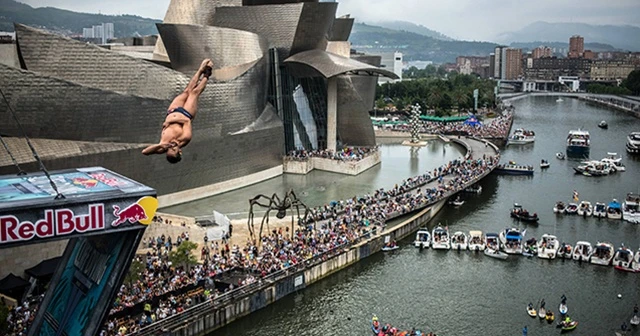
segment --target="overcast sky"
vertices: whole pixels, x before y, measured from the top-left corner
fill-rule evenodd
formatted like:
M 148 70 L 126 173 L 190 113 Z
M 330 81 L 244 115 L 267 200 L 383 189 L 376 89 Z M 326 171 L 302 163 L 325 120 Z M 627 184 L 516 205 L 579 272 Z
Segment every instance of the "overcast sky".
M 594 24 L 623 24 L 640 25 L 640 0 L 538 0 L 534 1 L 522 0 L 341 0 L 338 9 L 339 15 L 349 13 L 360 21 L 395 20 L 402 20 L 421 24 L 457 39 L 472 40 L 491 40 L 501 33 L 517 30 L 527 24 L 537 21 L 560 22 L 580 22 Z M 84 12 L 110 14 L 133 14 L 153 18 L 162 19 L 170 0 L 108 0 L 98 1 L 76 0 L 18 0 L 35 7 L 49 6 Z

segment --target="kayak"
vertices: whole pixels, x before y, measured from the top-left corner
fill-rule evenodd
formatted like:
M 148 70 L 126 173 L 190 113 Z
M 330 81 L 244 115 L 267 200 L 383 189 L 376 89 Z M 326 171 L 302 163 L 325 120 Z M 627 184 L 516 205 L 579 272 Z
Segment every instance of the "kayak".
M 577 321 L 572 321 L 567 324 L 563 322 L 559 323 L 559 325 L 558 325 L 562 330 L 562 332 L 568 331 L 572 331 L 573 330 L 577 327 L 578 323 Z
M 499 251 L 494 250 L 490 248 L 486 248 L 484 251 L 484 253 L 485 255 L 490 257 L 499 259 L 503 260 L 507 259 L 508 255 L 506 253 Z
M 554 320 L 555 319 L 554 314 L 552 311 L 547 311 L 546 317 L 545 318 L 548 323 L 551 324 Z
M 566 304 L 560 304 L 559 307 L 559 312 L 563 315 L 565 315 L 568 311 L 568 306 L 567 308 Z
M 535 318 L 537 316 L 536 311 L 533 307 L 531 307 L 527 306 L 527 312 L 529 316 Z
M 538 317 L 541 319 L 545 319 L 546 315 L 546 309 L 542 307 L 541 307 L 538 312 Z

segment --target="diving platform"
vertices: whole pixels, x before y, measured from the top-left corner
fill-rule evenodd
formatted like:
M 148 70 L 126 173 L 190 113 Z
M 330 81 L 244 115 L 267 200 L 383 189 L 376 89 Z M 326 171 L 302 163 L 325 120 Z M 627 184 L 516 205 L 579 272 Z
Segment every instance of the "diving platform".
M 152 221 L 158 206 L 157 194 L 154 189 L 102 167 L 90 167 L 50 172 L 51 181 L 44 173 L 0 176 L 0 251 L 8 253 L 12 247 L 58 240 L 69 240 L 30 329 L 30 335 L 93 335 L 97 334 L 107 315 L 146 228 Z

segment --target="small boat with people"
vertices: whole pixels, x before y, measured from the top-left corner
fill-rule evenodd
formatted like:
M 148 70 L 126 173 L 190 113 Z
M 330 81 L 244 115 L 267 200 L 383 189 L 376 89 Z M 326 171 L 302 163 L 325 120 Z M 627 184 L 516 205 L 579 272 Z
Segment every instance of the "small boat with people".
M 459 195 L 453 200 L 448 201 L 449 205 L 457 206 L 460 206 L 464 204 L 465 202 L 465 201 L 461 199 Z
M 507 141 L 507 145 L 522 145 L 531 143 L 535 142 L 535 132 L 531 130 L 526 130 L 521 128 L 517 128 L 511 136 L 508 137 Z
M 448 228 L 444 228 L 439 224 L 432 230 L 432 249 L 437 250 L 449 250 L 451 246 L 450 245 L 450 238 Z
M 556 158 L 560 160 L 564 160 L 566 156 L 565 155 L 564 153 L 559 152 L 557 153 L 556 154 Z
M 585 161 L 581 164 L 573 168 L 575 172 L 587 176 L 602 176 L 609 175 L 612 171 L 610 164 L 599 161 L 591 160 L 593 161 Z
M 487 233 L 486 232 L 484 246 L 485 244 L 485 249 L 489 249 L 498 250 L 500 249 L 500 244 L 499 235 L 495 233 Z
M 622 204 L 622 219 L 628 222 L 633 223 L 640 223 L 640 194 L 632 193 L 628 193 L 625 200 Z
M 611 264 L 613 258 L 614 252 L 614 247 L 612 243 L 606 242 L 598 242 L 594 247 L 590 257 L 590 261 L 592 264 L 601 265 L 607 266 Z
M 420 248 L 429 248 L 431 240 L 431 235 L 428 229 L 426 229 L 422 228 L 416 232 L 416 237 L 414 242 L 414 246 Z
M 556 259 L 557 253 L 559 247 L 559 243 L 556 236 L 548 234 L 543 234 L 540 241 L 538 243 L 538 258 L 545 259 Z
M 572 257 L 573 249 L 572 245 L 564 242 L 561 242 L 559 250 L 558 248 L 557 256 L 558 258 L 567 259 L 571 259 Z
M 588 201 L 581 201 L 580 203 L 577 211 L 578 215 L 586 217 L 590 217 L 593 213 L 593 208 L 590 202 Z
M 578 158 L 588 157 L 590 153 L 590 136 L 589 132 L 579 129 L 577 130 L 570 130 L 566 140 L 566 150 L 567 156 L 574 157 L 580 157 Z
M 516 228 L 506 228 L 499 234 L 502 250 L 508 254 L 522 254 L 523 250 L 523 243 L 524 233 Z
M 497 174 L 506 175 L 528 175 L 530 176 L 534 174 L 534 170 L 532 166 L 524 165 L 519 165 L 514 161 L 510 161 L 506 164 L 501 164 L 496 167 L 493 172 Z
M 625 271 L 629 271 L 633 272 L 631 265 L 633 261 L 634 255 L 632 250 L 626 247 L 622 244 L 620 248 L 615 252 L 612 262 L 615 268 L 619 270 Z
M 618 199 L 613 199 L 613 201 L 608 204 L 606 209 L 607 215 L 606 213 L 607 218 L 612 219 L 622 219 L 622 215 L 621 204 L 616 200 Z
M 640 154 L 640 132 L 631 132 L 628 136 L 627 138 L 626 149 L 629 154 Z
M 531 214 L 528 210 L 524 209 L 520 204 L 514 202 L 514 206 L 510 214 L 511 217 L 521 221 L 528 222 L 534 222 L 532 223 L 538 222 L 539 218 L 537 214 L 538 213 L 535 213 Z
M 549 168 L 550 166 L 549 162 L 547 160 L 543 159 L 542 159 L 540 164 L 540 168 L 543 169 Z
M 538 254 L 537 239 L 533 237 L 525 241 L 522 254 L 525 256 L 530 257 L 535 256 Z
M 540 303 L 540 307 L 539 307 L 537 315 L 539 319 L 543 320 L 545 319 L 547 310 L 546 311 L 544 299 L 542 299 Z
M 578 241 L 575 247 L 572 255 L 572 259 L 578 261 L 583 261 L 588 262 L 591 255 L 593 249 L 591 243 L 586 241 Z
M 569 320 L 571 321 L 563 321 L 559 323 L 558 327 L 561 328 L 561 332 L 567 332 L 575 330 L 578 325 L 578 322 L 573 320 Z
M 563 294 L 561 297 L 561 302 L 559 305 L 558 309 L 561 315 L 566 315 L 568 311 L 567 301 L 567 297 Z
M 384 244 L 383 248 L 382 246 L 382 251 L 392 251 L 398 249 L 399 247 L 395 239 Z
M 451 240 L 451 248 L 455 250 L 466 250 L 468 245 L 468 238 L 467 236 L 464 232 L 458 231 L 452 235 Z
M 499 250 L 492 248 L 487 247 L 484 251 L 483 253 L 487 256 L 493 258 L 499 259 L 502 260 L 506 260 L 508 257 L 509 256 L 505 253 Z
M 606 218 L 607 215 L 606 206 L 604 203 L 600 202 L 596 202 L 594 207 L 593 210 L 593 217 L 600 218 Z
M 547 310 L 546 313 L 545 319 L 549 325 L 550 324 L 553 323 L 555 319 L 554 313 L 550 310 Z
M 565 202 L 559 201 L 555 203 L 553 210 L 553 212 L 558 214 L 562 214 L 565 212 L 566 208 Z
M 479 194 L 482 192 L 482 186 L 481 186 L 477 184 L 470 186 L 465 189 L 464 188 L 464 192 L 468 193 L 472 193 Z
M 468 241 L 469 239 L 468 245 L 468 249 L 471 251 L 483 251 L 485 248 L 485 241 L 483 232 L 478 230 L 473 230 L 469 232 Z
M 621 162 L 622 158 L 617 156 L 617 153 L 613 152 L 608 152 L 606 157 L 599 161 L 609 164 L 613 171 L 618 172 L 622 172 L 626 171 L 626 166 Z
M 602 120 L 598 125 L 599 128 L 606 129 L 608 128 L 608 123 L 604 120 Z
M 565 213 L 571 215 L 577 214 L 578 210 L 578 204 L 574 203 L 568 203 L 568 204 L 565 210 Z
M 537 317 L 537 313 L 535 308 L 534 307 L 532 303 L 529 303 L 527 306 L 527 313 L 529 316 L 534 318 Z

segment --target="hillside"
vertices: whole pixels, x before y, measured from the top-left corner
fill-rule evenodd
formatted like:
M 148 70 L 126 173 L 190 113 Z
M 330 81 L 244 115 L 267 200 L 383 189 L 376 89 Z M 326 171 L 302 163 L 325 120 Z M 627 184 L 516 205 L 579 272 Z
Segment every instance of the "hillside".
M 449 41 L 453 41 L 455 40 L 437 31 L 433 30 L 421 25 L 410 22 L 404 21 L 378 21 L 376 22 L 369 22 L 370 25 L 378 26 L 389 29 L 400 31 L 404 31 L 418 34 L 440 40 Z
M 403 52 L 405 60 L 430 60 L 436 63 L 455 62 L 456 57 L 460 55 L 468 55 L 487 56 L 492 52 L 497 44 L 489 42 L 447 41 L 440 40 L 415 33 L 404 31 L 399 31 L 361 23 L 355 23 L 350 39 L 355 48 L 362 52 L 372 51 L 376 52 L 385 51 L 393 51 L 397 50 Z
M 130 15 L 113 16 L 97 14 L 79 13 L 50 7 L 36 8 L 11 0 L 0 0 L 0 31 L 13 31 L 13 23 L 15 22 L 24 24 L 35 27 L 43 28 L 65 34 L 82 34 L 82 28 L 89 27 L 105 22 L 114 22 L 115 37 L 157 34 L 155 24 L 162 21 Z
M 530 24 L 517 31 L 504 33 L 497 37 L 497 41 L 508 44 L 515 41 L 524 42 L 541 41 L 564 42 L 568 43 L 570 36 L 578 34 L 584 37 L 585 43 L 595 42 L 612 45 L 614 48 L 632 51 L 640 51 L 640 27 L 625 25 L 593 25 L 581 23 L 550 23 L 541 21 Z

